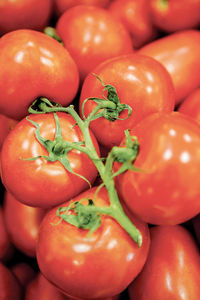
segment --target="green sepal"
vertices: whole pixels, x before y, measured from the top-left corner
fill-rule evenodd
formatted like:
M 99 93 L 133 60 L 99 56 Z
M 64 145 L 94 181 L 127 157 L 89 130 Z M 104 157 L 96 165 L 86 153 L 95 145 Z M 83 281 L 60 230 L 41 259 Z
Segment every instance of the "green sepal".
M 61 130 L 59 119 L 56 113 L 53 113 L 54 115 L 55 120 L 56 124 L 56 129 L 54 141 L 43 138 L 40 134 L 40 125 L 27 117 L 26 118 L 30 123 L 36 127 L 35 134 L 35 136 L 38 141 L 47 151 L 49 155 L 43 155 L 31 158 L 23 159 L 24 158 L 20 158 L 27 161 L 32 161 L 37 159 L 39 158 L 43 158 L 48 161 L 52 162 L 59 161 L 64 167 L 64 168 L 72 174 L 77 176 L 86 181 L 90 188 L 91 188 L 91 184 L 88 179 L 72 170 L 69 160 L 67 156 L 68 152 L 78 147 L 78 150 L 81 151 L 81 145 L 85 145 L 84 141 L 78 142 L 68 142 L 64 140 L 63 141 Z
M 95 231 L 99 228 L 101 224 L 101 220 L 100 216 L 95 210 L 93 211 L 90 209 L 88 209 L 92 207 L 95 208 L 95 205 L 92 199 L 81 199 L 81 201 L 72 202 L 68 207 L 59 207 L 56 214 L 63 220 L 81 229 L 85 229 L 89 230 L 89 234 Z M 88 205 L 84 205 L 80 202 L 87 200 L 88 201 Z M 70 211 L 76 213 L 71 215 Z

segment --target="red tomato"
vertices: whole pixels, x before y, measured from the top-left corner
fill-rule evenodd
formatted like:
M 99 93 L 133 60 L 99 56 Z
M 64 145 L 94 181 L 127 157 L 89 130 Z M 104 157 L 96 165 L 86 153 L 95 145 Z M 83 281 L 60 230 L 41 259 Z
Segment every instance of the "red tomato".
M 22 290 L 20 285 L 17 279 L 11 271 L 5 266 L 0 262 L 0 299 L 3 300 L 21 300 L 22 298 Z
M 151 228 L 151 242 L 149 254 L 145 265 L 142 271 L 134 282 L 130 285 L 129 290 L 130 300 L 167 300 L 171 299 L 176 300 L 181 300 L 185 299 L 196 300 L 200 299 L 200 265 L 199 252 L 193 239 L 187 230 L 180 226 L 176 225 L 174 226 L 160 226 Z
M 90 126 L 99 142 L 109 148 L 117 144 L 119 144 L 124 136 L 124 129 L 131 128 L 142 119 L 153 112 L 162 111 L 169 112 L 174 109 L 174 88 L 170 76 L 160 63 L 153 59 L 142 55 L 130 54 L 107 60 L 92 71 L 99 76 L 104 83 L 113 85 L 116 89 L 121 103 L 128 104 L 132 109 L 132 114 L 127 120 L 116 120 L 112 122 L 104 118 L 100 118 L 91 122 Z M 84 81 L 81 92 L 79 107 L 80 114 L 83 112 L 81 108 L 84 100 L 89 97 L 97 97 L 102 98 L 103 85 L 99 81 L 91 72 Z M 84 112 L 86 117 L 93 110 L 96 105 L 95 101 L 86 101 Z M 127 110 L 124 110 L 119 117 L 124 119 L 128 115 Z
M 150 0 L 150 5 L 152 17 L 154 24 L 160 29 L 167 32 L 171 32 L 188 29 L 198 27 L 200 24 L 200 0 L 182 0 L 180 4 L 180 0 L 175 0 L 171 1 L 167 0 Z
M 151 40 L 155 37 L 155 31 L 152 25 L 151 17 L 150 13 L 149 4 L 149 0 L 113 0 L 108 8 L 111 14 L 121 21 L 125 26 L 131 35 L 133 42 L 134 48 L 138 48 Z
M 0 59 L 0 109 L 1 113 L 15 119 L 20 119 L 26 115 L 29 105 L 38 97 L 43 96 L 48 98 L 63 105 L 68 105 L 74 98 L 77 92 L 79 83 L 79 76 L 77 67 L 66 49 L 58 42 L 54 39 L 40 32 L 29 30 L 17 30 L 4 35 L 0 40 L 0 50 L 1 54 Z
M 132 221 L 141 232 L 143 238 L 143 242 L 140 248 L 114 219 L 108 216 L 101 216 L 101 225 L 97 230 L 88 235 L 88 230 L 78 228 L 64 221 L 58 222 L 61 219 L 56 215 L 57 207 L 47 213 L 41 224 L 37 248 L 37 259 L 40 270 L 46 278 L 58 287 L 65 293 L 70 296 L 87 299 L 102 298 L 110 297 L 121 293 L 137 275 L 141 270 L 147 257 L 149 245 L 149 234 L 148 225 L 135 218 L 131 217 Z M 108 194 L 103 187 L 94 199 L 96 188 L 92 188 L 72 200 L 79 201 L 82 199 L 93 199 L 96 206 L 109 206 Z
M 113 18 L 111 14 L 105 9 L 98 7 L 86 5 L 78 5 L 67 10 L 59 19 L 56 26 L 57 33 L 61 38 L 65 46 L 78 66 L 82 81 L 88 73 L 94 69 L 97 65 L 105 60 L 119 55 L 133 52 L 131 37 L 128 32 L 123 26 L 123 25 Z
M 174 84 L 176 95 L 176 104 L 180 103 L 183 99 L 189 95 L 192 91 L 200 86 L 200 32 L 197 30 L 186 30 L 169 35 L 152 42 L 146 45 L 138 51 L 140 52 L 138 53 L 150 56 L 156 59 L 164 65 L 170 74 L 172 78 Z
M 68 300 L 66 296 L 65 296 L 52 284 L 40 273 L 39 273 L 36 278 L 33 279 L 28 286 L 26 291 L 25 298 L 27 300 L 36 300 L 34 299 L 41 300 L 45 300 L 43 299 L 52 300 Z
M 25 28 L 28 29 L 42 30 L 46 26 L 51 15 L 52 9 L 52 0 L 13 0 L 15 1 L 7 0 L 1 0 L 0 7 L 0 34 L 3 34 L 13 30 Z
M 149 223 L 161 225 L 167 224 L 171 225 L 185 222 L 196 215 L 200 212 L 200 178 L 199 174 L 200 162 L 200 128 L 198 124 L 190 118 L 183 114 L 177 112 L 173 112 L 168 114 L 160 113 L 155 113 L 141 121 L 130 133 L 138 138 L 140 150 L 134 164 L 137 167 L 141 169 L 141 172 L 135 172 L 130 170 L 117 177 L 117 186 L 120 194 L 130 210 L 139 216 L 140 218 Z
M 105 7 L 112 1 L 110 0 L 54 0 L 55 4 L 55 9 L 57 14 L 59 15 L 63 14 L 66 10 L 74 6 L 82 4 L 87 5 L 91 5 L 96 6 Z
M 4 213 L 3 209 L 0 205 L 0 259 L 1 261 L 9 259 L 12 253 L 12 247 L 9 235 L 5 224 Z
M 193 118 L 200 124 L 200 88 L 198 88 L 192 92 L 181 104 L 178 109 L 179 112 L 186 114 L 192 117 Z
M 0 114 L 0 149 L 2 145 L 6 136 L 7 136 L 10 131 L 11 130 L 12 130 L 17 123 L 17 121 L 13 119 L 9 118 L 4 115 Z
M 29 283 L 35 276 L 36 275 L 34 270 L 32 268 L 28 263 L 20 262 L 22 263 L 18 263 L 11 267 L 11 269 L 12 273 L 16 276 L 21 285 L 25 288 Z
M 18 200 L 27 205 L 48 208 L 59 204 L 67 200 L 88 188 L 88 183 L 84 180 L 68 171 L 59 161 L 51 162 L 42 157 L 32 161 L 24 160 L 42 155 L 48 155 L 46 149 L 38 141 L 35 136 L 36 127 L 24 118 L 16 126 L 7 137 L 3 145 L 1 155 L 2 180 L 7 190 Z M 92 183 L 95 179 L 97 175 L 97 171 L 92 161 L 84 154 L 76 150 L 72 150 L 67 155 L 72 171 L 83 176 Z M 76 121 L 69 115 L 64 113 L 58 113 L 63 139 L 70 142 L 79 142 L 83 140 L 82 133 L 78 126 L 74 126 Z M 52 141 L 55 137 L 55 120 L 53 114 L 30 115 L 29 118 L 40 125 L 40 135 L 44 138 Z M 98 146 L 94 137 L 92 136 L 98 152 Z
M 29 256 L 35 256 L 36 244 L 38 236 L 39 228 L 40 224 L 45 213 L 44 209 L 28 206 L 23 204 L 15 199 L 10 193 L 6 193 L 4 201 L 4 215 L 6 227 L 10 238 L 12 242 L 20 251 Z M 15 212 L 12 215 L 11 212 Z

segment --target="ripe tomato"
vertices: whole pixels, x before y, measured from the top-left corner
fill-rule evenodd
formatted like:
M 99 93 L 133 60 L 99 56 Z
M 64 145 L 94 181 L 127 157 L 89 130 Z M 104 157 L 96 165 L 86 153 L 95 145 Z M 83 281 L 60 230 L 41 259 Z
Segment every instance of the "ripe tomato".
M 129 290 L 130 300 L 166 300 L 170 299 L 177 300 L 188 299 L 195 300 L 200 299 L 200 262 L 198 249 L 192 237 L 186 229 L 178 225 L 173 226 L 159 226 L 150 229 L 151 235 L 151 242 L 149 254 L 145 265 L 142 271 L 134 282 L 130 285 Z
M 137 136 L 140 147 L 139 153 L 135 161 L 134 165 L 139 168 L 142 172 L 136 172 L 129 170 L 116 178 L 118 190 L 129 209 L 145 221 L 149 223 L 161 225 L 167 224 L 171 225 L 185 222 L 196 215 L 200 212 L 200 179 L 199 175 L 200 161 L 200 126 L 191 118 L 178 112 L 172 112 L 168 114 L 160 113 L 156 113 L 144 119 L 130 131 L 130 135 Z
M 111 1 L 112 0 L 54 0 L 55 10 L 58 16 L 62 14 L 68 9 L 74 6 L 82 4 L 87 5 L 98 6 L 102 7 L 106 7 Z
M 22 290 L 20 285 L 17 279 L 7 267 L 3 265 L 1 261 L 0 264 L 0 299 L 3 300 L 21 300 L 22 298 Z
M 127 120 L 120 120 L 110 121 L 104 118 L 100 118 L 91 122 L 90 126 L 99 142 L 103 145 L 109 148 L 117 144 L 119 144 L 124 136 L 124 131 L 125 129 L 134 127 L 141 119 L 154 112 L 160 111 L 171 112 L 174 108 L 174 88 L 170 76 L 160 63 L 149 57 L 141 55 L 130 54 L 107 60 L 92 71 L 99 76 L 104 83 L 113 85 L 116 89 L 121 103 L 128 104 L 132 109 L 132 114 Z M 99 80 L 91 73 L 90 73 L 85 80 L 82 86 L 79 107 L 80 115 L 82 112 L 82 105 L 84 100 L 89 97 L 93 97 L 102 98 L 102 93 L 103 87 Z M 84 110 L 85 116 L 89 115 L 96 105 L 95 101 L 87 101 Z M 124 119 L 128 115 L 127 110 L 124 110 L 119 117 Z
M 200 26 L 200 0 L 181 0 L 181 6 L 179 0 L 168 1 L 170 0 L 150 0 L 150 7 L 153 21 L 156 26 L 160 29 L 166 32 L 171 32 L 188 29 L 194 28 Z
M 36 274 L 32 267 L 27 263 L 23 262 L 19 262 L 17 263 L 11 267 L 11 270 L 12 272 L 16 277 L 20 283 L 22 287 L 26 288 L 30 281 L 32 281 Z
M 36 300 L 34 299 L 41 300 L 47 299 L 50 300 L 68 300 L 68 298 L 64 295 L 52 284 L 40 273 L 38 273 L 38 275 L 32 280 L 28 286 L 26 291 L 25 298 L 27 300 Z
M 20 119 L 26 115 L 29 105 L 38 97 L 43 96 L 48 98 L 63 105 L 69 104 L 74 98 L 77 92 L 79 83 L 79 75 L 76 65 L 66 49 L 58 42 L 43 33 L 31 30 L 18 30 L 5 34 L 0 40 L 0 50 L 1 54 L 0 59 L 0 109 L 1 113 L 15 119 Z
M 81 79 L 83 80 L 87 74 L 91 71 L 100 63 L 109 58 L 133 52 L 131 37 L 128 32 L 122 24 L 113 18 L 111 14 L 105 9 L 98 7 L 86 5 L 78 5 L 67 10 L 59 19 L 56 26 L 57 33 L 61 38 L 65 46 L 78 66 Z
M 88 183 L 84 180 L 68 171 L 59 161 L 51 162 L 42 157 L 32 161 L 25 160 L 42 155 L 48 155 L 47 150 L 38 141 L 35 136 L 35 126 L 29 122 L 25 117 L 16 126 L 7 137 L 3 145 L 1 155 L 2 180 L 7 190 L 19 201 L 27 205 L 46 208 L 57 205 L 76 195 L 88 187 Z M 93 163 L 86 154 L 76 150 L 72 150 L 64 157 L 68 157 L 69 163 L 71 167 L 72 171 L 85 177 L 92 183 L 95 179 L 97 175 L 97 171 Z M 63 139 L 70 142 L 82 142 L 83 138 L 82 134 L 78 126 L 74 126 L 76 121 L 69 115 L 64 113 L 58 113 Z M 56 126 L 53 114 L 30 115 L 28 118 L 39 124 L 40 130 L 40 135 L 44 138 L 52 141 L 55 137 Z M 98 146 L 94 137 L 92 137 L 98 152 Z
M 38 238 L 39 227 L 45 212 L 44 210 L 40 208 L 32 207 L 25 205 L 18 201 L 9 193 L 5 193 L 4 204 L 4 215 L 6 227 L 10 238 L 13 244 L 23 253 L 29 256 L 35 257 L 37 237 Z M 12 215 L 11 212 L 15 212 Z
M 133 42 L 134 48 L 138 48 L 151 40 L 155 37 L 155 31 L 152 25 L 151 17 L 150 13 L 149 0 L 125 0 L 123 1 L 119 0 L 115 0 L 110 3 L 108 9 L 111 14 L 124 24 L 127 29 L 131 35 Z
M 198 245 L 200 246 L 200 215 L 199 213 L 196 217 L 191 220 L 194 230 L 195 236 L 197 240 Z
M 2 145 L 6 136 L 7 136 L 10 131 L 11 130 L 12 130 L 17 123 L 17 121 L 13 119 L 9 118 L 4 115 L 0 114 L 0 149 Z
M 12 247 L 11 242 L 6 226 L 4 216 L 4 211 L 2 207 L 0 205 L 0 260 L 3 261 L 8 260 L 10 257 L 12 253 Z
M 3 34 L 13 30 L 26 28 L 27 29 L 42 30 L 47 24 L 51 15 L 52 11 L 52 0 L 42 0 L 44 1 L 36 0 L 16 0 L 12 1 L 8 0 L 1 0 L 0 7 L 0 34 Z
M 147 44 L 139 50 L 140 54 L 148 55 L 156 59 L 166 67 L 172 78 L 174 84 L 176 95 L 176 104 L 180 103 L 183 99 L 189 95 L 192 91 L 200 86 L 200 71 L 199 73 L 200 65 L 200 32 L 197 30 L 188 30 L 184 31 L 178 32 L 164 37 Z
M 187 96 L 178 108 L 179 113 L 180 112 L 188 115 L 195 119 L 199 124 L 200 122 L 200 88 L 196 88 L 188 97 Z
M 99 228 L 88 235 L 88 230 L 78 228 L 64 221 L 59 222 L 60 218 L 56 215 L 57 207 L 47 213 L 42 221 L 39 236 L 37 247 L 37 259 L 40 270 L 47 279 L 58 287 L 65 293 L 70 296 L 86 299 L 104 298 L 113 296 L 121 293 L 137 275 L 141 270 L 146 260 L 149 247 L 149 232 L 148 225 L 135 218 L 131 217 L 132 221 L 141 232 L 143 238 L 143 242 L 141 248 L 136 244 L 119 224 L 111 217 L 104 215 L 101 216 L 101 224 Z M 92 188 L 73 199 L 73 201 L 79 201 L 82 199 L 93 199 L 96 206 L 109 206 L 108 195 L 105 188 L 101 189 L 98 194 L 94 198 L 96 188 Z

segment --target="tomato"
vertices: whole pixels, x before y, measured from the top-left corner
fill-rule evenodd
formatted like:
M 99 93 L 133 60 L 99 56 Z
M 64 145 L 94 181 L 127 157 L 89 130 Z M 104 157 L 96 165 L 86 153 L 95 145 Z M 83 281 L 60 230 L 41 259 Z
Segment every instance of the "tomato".
M 16 276 L 21 285 L 25 288 L 29 283 L 31 281 L 32 281 L 36 274 L 32 267 L 27 263 L 23 262 L 19 262 L 17 263 L 11 267 L 11 269 L 12 273 Z
M 167 114 L 163 113 L 156 113 L 149 116 L 144 119 L 130 131 L 130 135 L 137 136 L 139 144 L 139 153 L 134 163 L 141 171 L 137 172 L 129 170 L 117 177 L 117 187 L 121 196 L 131 211 L 148 223 L 161 225 L 172 225 L 185 222 L 196 215 L 200 212 L 200 179 L 199 175 L 200 161 L 200 126 L 191 118 L 178 112 L 172 112 Z
M 7 267 L 2 264 L 2 262 L 0 262 L 0 299 L 3 300 L 21 300 L 22 298 L 22 289 L 17 279 Z
M 88 182 L 67 170 L 59 161 L 51 162 L 42 157 L 31 161 L 26 159 L 33 158 L 42 155 L 48 155 L 47 150 L 38 141 L 35 136 L 35 126 L 29 122 L 25 117 L 16 126 L 7 137 L 3 145 L 1 155 L 2 181 L 7 190 L 19 201 L 27 205 L 46 208 L 57 205 L 67 200 L 88 188 Z M 72 171 L 85 177 L 92 184 L 97 175 L 97 171 L 93 163 L 87 155 L 77 150 L 71 150 L 65 157 L 69 162 Z M 74 126 L 75 122 L 71 116 L 65 113 L 57 113 L 64 141 L 73 142 L 83 142 L 83 136 L 78 126 Z M 44 138 L 52 141 L 55 137 L 56 125 L 54 115 L 52 114 L 41 114 L 29 116 L 29 119 L 40 125 L 40 135 Z M 98 152 L 98 146 L 94 137 L 93 140 Z M 57 146 L 52 150 L 59 155 L 59 150 L 57 153 Z
M 7 136 L 10 131 L 11 130 L 12 130 L 17 123 L 17 121 L 13 119 L 9 118 L 4 115 L 0 114 L 0 149 L 2 145 L 6 136 Z
M 146 45 L 139 50 L 140 54 L 148 55 L 156 59 L 166 67 L 172 78 L 174 84 L 176 95 L 176 104 L 180 103 L 183 99 L 189 95 L 192 91 L 200 86 L 200 75 L 199 71 L 200 67 L 200 32 L 197 30 L 184 30 L 186 31 L 177 32 L 161 38 L 154 41 Z
M 149 1 L 145 0 L 125 0 L 123 1 L 119 0 L 115 0 L 110 3 L 108 9 L 111 14 L 124 24 L 131 35 L 133 42 L 134 48 L 138 48 L 145 44 L 154 38 L 156 34 L 154 29 L 152 23 L 149 6 Z
M 43 96 L 48 98 L 63 105 L 68 105 L 74 98 L 77 92 L 79 84 L 79 73 L 76 65 L 66 49 L 58 42 L 43 33 L 32 30 L 17 30 L 6 34 L 0 39 L 0 50 L 1 54 L 0 59 L 0 109 L 1 113 L 15 119 L 20 119 L 26 115 L 29 105 L 38 97 Z
M 79 107 L 80 114 L 82 114 L 82 105 L 84 100 L 89 97 L 95 97 L 102 98 L 102 94 L 103 87 L 99 80 L 91 73 L 97 74 L 105 84 L 110 84 L 114 86 L 120 99 L 120 103 L 124 103 L 128 105 L 132 108 L 132 114 L 127 120 L 120 120 L 110 121 L 104 118 L 100 118 L 91 122 L 90 126 L 99 142 L 103 145 L 109 148 L 117 144 L 119 144 L 124 136 L 124 129 L 131 128 L 142 119 L 153 112 L 162 111 L 169 112 L 174 109 L 174 88 L 170 76 L 160 63 L 153 59 L 142 55 L 130 54 L 108 60 L 101 64 L 90 73 L 86 78 L 83 84 L 81 91 Z M 96 105 L 95 101 L 87 101 L 84 108 L 85 117 L 93 110 Z M 125 110 L 119 114 L 119 118 L 126 118 L 128 114 L 127 110 Z
M 5 224 L 4 215 L 4 211 L 2 207 L 0 205 L 0 260 L 3 261 L 8 260 L 10 257 L 12 253 L 12 247 L 10 238 Z
M 180 0 L 172 0 L 174 1 L 166 0 L 150 0 L 150 5 L 152 17 L 154 24 L 160 29 L 166 32 L 171 32 L 199 27 L 200 23 L 200 0 L 182 0 L 180 5 Z
M 62 14 L 68 9 L 74 6 L 82 4 L 86 5 L 90 5 L 102 7 L 106 7 L 111 1 L 112 0 L 54 0 L 55 6 L 55 10 L 58 16 Z
M 45 212 L 44 210 L 40 208 L 30 207 L 21 203 L 14 198 L 10 193 L 6 193 L 4 201 L 4 215 L 6 227 L 10 238 L 13 244 L 23 253 L 34 258 L 35 254 L 36 242 L 38 237 L 39 227 Z M 15 212 L 12 215 L 11 212 Z
M 122 54 L 132 53 L 133 51 L 131 38 L 128 32 L 121 23 L 116 20 L 112 16 L 107 10 L 99 7 L 86 5 L 78 5 L 67 10 L 58 20 L 56 27 L 56 31 L 63 41 L 65 46 L 78 66 L 80 74 L 81 80 L 100 63 L 109 58 L 115 57 Z
M 57 208 L 54 208 L 46 214 L 41 224 L 37 248 L 37 259 L 40 270 L 47 279 L 58 287 L 66 294 L 70 296 L 86 299 L 104 298 L 113 296 L 121 293 L 137 275 L 141 270 L 146 260 L 149 247 L 149 231 L 147 225 L 136 218 L 130 217 L 132 221 L 141 232 L 143 239 L 142 247 L 138 246 L 119 224 L 111 217 L 104 215 L 101 216 L 101 224 L 98 229 L 88 234 L 88 230 L 78 228 L 70 224 L 63 220 L 59 223 L 60 217 L 56 215 Z M 96 188 L 92 188 L 73 199 L 73 201 L 81 201 L 81 199 L 93 199 L 96 206 L 109 206 L 108 195 L 105 188 L 101 189 L 98 194 L 94 198 Z
M 187 96 L 178 108 L 179 113 L 180 112 L 188 115 L 195 119 L 199 124 L 200 122 L 200 88 L 196 88 L 188 97 Z
M 1 0 L 0 9 L 0 34 L 3 34 L 13 30 L 25 28 L 28 29 L 42 30 L 47 24 L 51 15 L 52 11 L 52 0 L 42 0 L 44 1 L 36 0 L 17 0 L 13 1 L 7 0 Z
M 200 262 L 198 249 L 192 237 L 187 230 L 179 225 L 173 226 L 159 226 L 150 229 L 151 235 L 151 242 L 149 254 L 145 265 L 142 271 L 134 282 L 130 285 L 129 290 L 130 300 L 166 300 L 170 299 L 177 300 L 188 299 L 195 300 L 200 299 Z
M 26 300 L 33 300 L 37 299 L 40 300 L 46 299 L 51 300 L 68 300 L 66 296 L 65 296 L 53 285 L 40 273 L 30 282 L 30 283 L 27 288 L 25 298 L 26 296 Z

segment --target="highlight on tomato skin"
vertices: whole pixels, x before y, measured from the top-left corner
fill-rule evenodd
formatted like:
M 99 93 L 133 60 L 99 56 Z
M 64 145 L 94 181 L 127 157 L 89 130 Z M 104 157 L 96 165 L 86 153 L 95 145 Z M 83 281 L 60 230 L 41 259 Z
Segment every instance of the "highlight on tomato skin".
M 200 83 L 200 77 L 199 73 L 200 65 L 200 33 L 198 29 L 190 30 L 185 30 L 166 35 L 158 39 L 148 43 L 138 50 L 138 53 L 150 56 L 162 63 L 167 70 L 171 76 L 175 89 L 175 101 L 176 105 L 180 104 L 193 90 L 199 87 Z
M 63 202 L 78 194 L 89 187 L 89 181 L 92 185 L 97 175 L 97 171 L 91 159 L 85 154 L 76 150 L 71 150 L 64 158 L 69 159 L 69 163 L 72 172 L 68 171 L 59 161 L 51 162 L 40 156 L 48 155 L 47 150 L 38 141 L 35 136 L 36 127 L 24 117 L 16 126 L 7 137 L 3 145 L 1 156 L 1 170 L 2 181 L 7 190 L 19 201 L 26 205 L 44 208 L 50 208 Z M 83 142 L 83 136 L 78 126 L 74 126 L 76 121 L 70 115 L 63 113 L 57 113 L 61 128 L 62 134 L 61 141 L 78 142 Z M 44 138 L 53 141 L 55 137 L 56 126 L 54 116 L 51 112 L 51 114 L 41 114 L 29 116 L 29 119 L 39 124 L 40 130 L 40 135 Z M 99 147 L 94 136 L 91 132 L 91 137 L 98 153 Z M 85 180 L 77 175 L 78 174 L 86 178 Z
M 150 241 L 149 238 L 149 232 L 147 224 L 130 215 L 129 217 L 136 227 L 140 229 L 143 237 L 143 242 L 141 247 L 138 246 L 115 220 L 108 216 L 101 216 L 101 225 L 97 230 L 88 234 L 88 230 L 81 229 L 74 226 L 63 220 L 59 222 L 60 218 L 56 214 L 58 207 L 48 212 L 42 222 L 41 225 L 37 247 L 37 259 L 39 267 L 41 271 L 47 279 L 61 289 L 63 293 L 72 297 L 91 299 L 110 297 L 120 293 L 128 286 L 141 270 L 147 258 Z M 82 199 L 93 199 L 96 206 L 109 206 L 108 194 L 103 187 L 94 198 L 96 188 L 92 188 L 73 199 L 73 201 L 79 201 Z M 62 207 L 70 204 L 65 203 Z M 110 283 L 112 279 L 112 286 Z
M 151 224 L 162 225 L 173 225 L 182 223 L 192 218 L 200 212 L 200 177 L 198 176 L 200 165 L 200 127 L 192 118 L 178 112 L 173 112 L 169 113 L 155 113 L 145 118 L 130 131 L 130 135 L 137 136 L 140 147 L 139 153 L 133 165 L 142 171 L 134 172 L 130 170 L 116 177 L 116 187 L 123 200 L 131 211 L 144 221 Z M 115 163 L 115 171 L 119 168 L 120 164 Z
M 126 28 L 111 15 L 108 10 L 96 6 L 84 5 L 78 5 L 69 9 L 61 15 L 56 24 L 56 31 L 61 38 L 62 41 L 77 65 L 80 73 L 81 83 L 84 80 L 88 73 L 92 71 L 96 66 L 107 59 L 121 55 L 131 53 L 134 51 L 130 35 Z
M 129 287 L 129 292 L 130 300 L 146 300 L 148 296 L 148 300 L 173 299 L 192 299 L 196 300 L 200 298 L 200 267 L 199 250 L 191 234 L 182 226 L 178 225 L 172 226 L 155 226 L 150 229 L 151 239 L 150 251 L 145 265 L 142 271 Z
M 91 72 L 87 76 L 82 86 L 79 101 L 79 113 L 83 118 L 83 111 L 86 117 L 89 115 L 96 105 L 95 101 L 87 101 L 84 106 L 84 110 L 82 110 L 82 106 L 85 99 L 92 97 L 103 99 L 102 93 L 103 89 L 104 88 L 99 80 L 97 80 L 96 75 L 102 80 L 105 85 L 109 84 L 115 87 L 120 103 L 128 105 L 132 108 L 132 114 L 127 118 L 128 114 L 127 110 L 122 111 L 119 116 L 119 119 L 114 120 L 113 122 L 104 118 L 100 118 L 91 122 L 90 126 L 100 144 L 110 149 L 115 145 L 119 145 L 124 136 L 124 131 L 128 128 L 132 128 L 145 117 L 150 114 L 156 112 L 170 112 L 174 110 L 175 100 L 175 95 L 174 88 L 171 77 L 163 66 L 159 62 L 152 58 L 141 54 L 129 54 L 116 57 L 105 61 L 99 65 Z M 106 98 L 106 90 L 103 94 Z M 101 131 L 103 127 L 105 130 Z
M 69 105 L 74 99 L 78 91 L 79 85 L 79 74 L 77 66 L 67 50 L 57 41 L 43 33 L 35 30 L 19 29 L 8 33 L 2 36 L 0 40 L 0 112 L 13 119 L 20 120 L 28 114 L 28 108 L 34 100 L 40 97 L 46 97 L 53 101 L 58 102 L 62 105 Z

